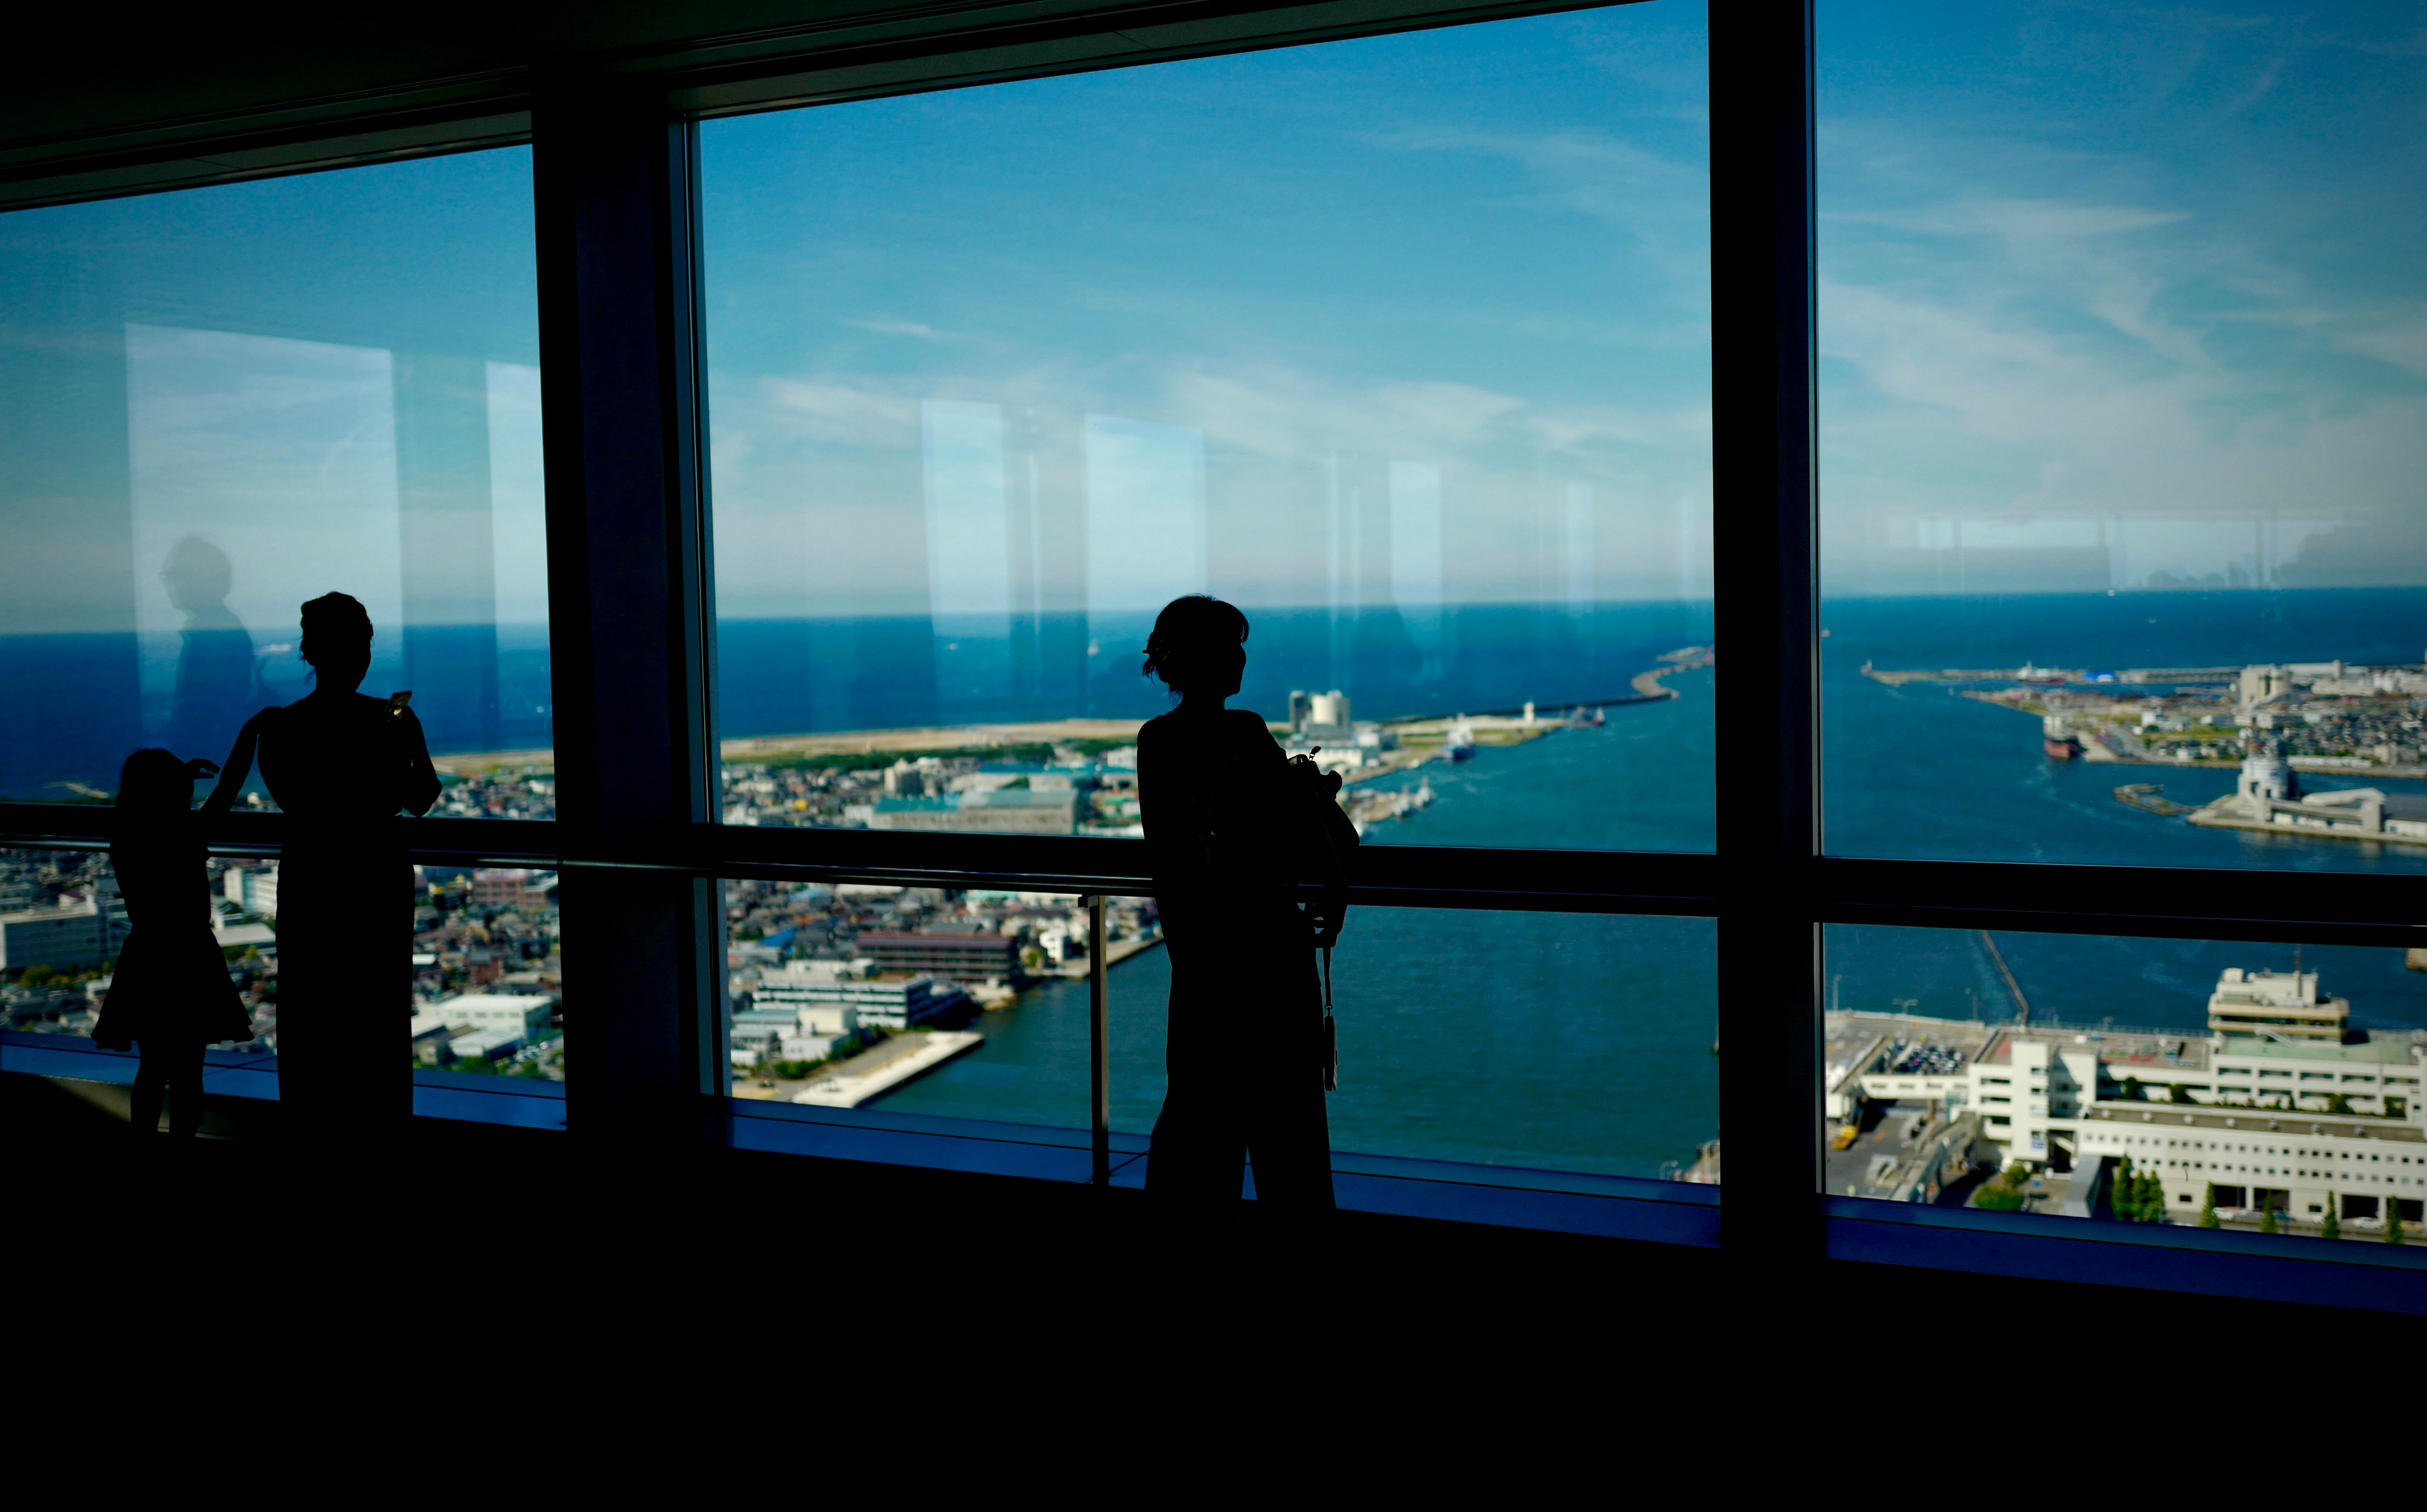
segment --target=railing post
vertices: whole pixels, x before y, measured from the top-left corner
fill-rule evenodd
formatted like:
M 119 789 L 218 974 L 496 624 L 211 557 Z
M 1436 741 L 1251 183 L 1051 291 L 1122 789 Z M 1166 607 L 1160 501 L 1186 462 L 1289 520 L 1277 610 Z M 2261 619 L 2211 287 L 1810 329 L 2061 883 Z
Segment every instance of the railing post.
M 1092 1182 L 1099 1187 L 1110 1185 L 1110 1143 L 1109 1049 L 1107 999 L 1107 953 L 1106 898 L 1098 893 L 1087 898 L 1091 932 L 1089 962 L 1091 1081 Z

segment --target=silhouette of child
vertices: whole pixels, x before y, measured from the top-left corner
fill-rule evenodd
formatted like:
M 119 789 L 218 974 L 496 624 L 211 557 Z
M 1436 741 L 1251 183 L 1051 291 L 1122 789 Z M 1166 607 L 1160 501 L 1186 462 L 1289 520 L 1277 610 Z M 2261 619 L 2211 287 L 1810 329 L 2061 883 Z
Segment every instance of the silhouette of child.
M 122 769 L 111 865 L 133 927 L 118 956 L 94 1038 L 106 1049 L 139 1046 L 140 1061 L 133 1093 L 132 1126 L 138 1136 L 154 1134 L 171 1089 L 171 1134 L 188 1138 L 200 1128 L 204 1049 L 216 1041 L 251 1039 L 252 1031 L 211 928 L 211 908 L 204 839 L 191 811 L 193 781 L 220 770 L 208 759 L 183 761 L 167 750 L 149 748 L 132 753 Z M 222 784 L 204 804 L 205 812 L 224 811 L 235 796 L 232 785 Z
M 1145 669 L 1181 695 L 1179 707 L 1146 723 L 1138 737 L 1139 801 L 1171 968 L 1166 1099 L 1152 1133 L 1147 1189 L 1165 1197 L 1204 1204 L 1239 1199 L 1245 1162 L 1252 1159 L 1259 1203 L 1302 1210 L 1333 1207 L 1324 1077 L 1328 1059 L 1314 951 L 1336 937 L 1346 896 L 1344 866 L 1315 802 L 1328 803 L 1337 784 L 1320 787 L 1292 766 L 1258 714 L 1223 707 L 1241 686 L 1249 624 L 1233 605 L 1192 594 L 1165 607 L 1148 638 Z M 1311 915 L 1296 901 L 1302 877 L 1326 885 L 1326 902 Z
M 411 867 L 401 835 L 386 821 L 401 809 L 419 817 L 433 805 L 441 789 L 418 722 L 409 709 L 357 691 L 370 666 L 373 627 L 360 601 L 334 592 L 301 605 L 301 656 L 313 668 L 315 689 L 289 706 L 263 709 L 244 725 L 220 784 L 240 783 L 256 740 L 262 779 L 288 821 L 282 844 L 278 1043 L 282 1115 L 298 1134 L 393 1134 L 412 1111 L 411 1062 L 396 1031 L 410 1022 Z

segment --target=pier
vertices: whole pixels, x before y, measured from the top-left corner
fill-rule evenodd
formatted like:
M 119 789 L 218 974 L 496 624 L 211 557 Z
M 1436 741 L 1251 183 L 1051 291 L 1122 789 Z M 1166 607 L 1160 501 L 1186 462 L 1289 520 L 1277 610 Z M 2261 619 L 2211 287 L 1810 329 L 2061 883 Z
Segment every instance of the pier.
M 1110 941 L 1105 948 L 1105 963 L 1108 968 L 1164 943 L 1164 935 L 1158 934 L 1145 936 L 1124 936 Z M 1036 973 L 1041 977 L 1083 980 L 1091 973 L 1088 962 L 1082 960 L 1066 963 Z
M 846 1109 L 855 1108 L 983 1044 L 985 1036 L 972 1032 L 910 1031 L 893 1034 L 874 1048 L 831 1068 L 789 1099 L 795 1104 Z

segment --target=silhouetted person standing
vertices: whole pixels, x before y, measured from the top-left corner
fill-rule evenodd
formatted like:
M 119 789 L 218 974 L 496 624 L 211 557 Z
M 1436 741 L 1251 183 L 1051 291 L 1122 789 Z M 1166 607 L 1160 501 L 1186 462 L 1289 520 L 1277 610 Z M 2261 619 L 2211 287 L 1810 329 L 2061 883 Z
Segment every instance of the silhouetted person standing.
M 240 764 L 256 738 L 262 781 L 288 821 L 278 882 L 278 1049 L 283 1116 L 305 1138 L 334 1132 L 382 1139 L 400 1130 L 413 1106 L 408 1040 L 396 1032 L 411 1019 L 412 869 L 392 819 L 400 810 L 424 815 L 441 790 L 418 722 L 409 709 L 356 691 L 371 662 L 372 626 L 360 602 L 344 593 L 330 593 L 301 606 L 301 657 L 313 668 L 315 690 L 289 706 L 264 709 L 246 724 L 221 782 L 241 781 Z
M 214 933 L 204 842 L 191 812 L 193 781 L 219 769 L 206 759 L 183 761 L 167 750 L 153 748 L 135 752 L 122 766 L 110 863 L 133 929 L 120 950 L 93 1040 L 104 1049 L 140 1048 L 140 1062 L 133 1091 L 132 1128 L 139 1136 L 155 1133 L 165 1099 L 171 1102 L 171 1134 L 189 1138 L 200 1127 L 204 1049 L 213 1042 L 251 1039 L 252 1025 L 230 978 Z M 206 812 L 222 812 L 234 799 L 234 785 L 223 784 L 204 805 Z
M 1249 625 L 1233 605 L 1195 594 L 1167 605 L 1149 636 L 1145 667 L 1181 695 L 1179 707 L 1145 724 L 1137 741 L 1142 817 L 1171 967 L 1166 1099 L 1152 1134 L 1146 1187 L 1160 1198 L 1210 1206 L 1240 1198 L 1244 1162 L 1251 1162 L 1259 1203 L 1308 1211 L 1333 1206 L 1324 1080 L 1328 1055 L 1315 951 L 1337 935 L 1345 887 L 1342 867 L 1308 789 L 1257 714 L 1223 707 L 1240 687 Z M 1326 883 L 1331 902 L 1312 915 L 1296 901 L 1300 879 Z
M 165 559 L 160 577 L 172 604 L 185 614 L 169 728 L 169 744 L 182 750 L 215 749 L 225 731 L 256 704 L 255 647 L 248 631 L 224 603 L 233 587 L 233 568 L 220 549 L 197 536 L 178 540 Z

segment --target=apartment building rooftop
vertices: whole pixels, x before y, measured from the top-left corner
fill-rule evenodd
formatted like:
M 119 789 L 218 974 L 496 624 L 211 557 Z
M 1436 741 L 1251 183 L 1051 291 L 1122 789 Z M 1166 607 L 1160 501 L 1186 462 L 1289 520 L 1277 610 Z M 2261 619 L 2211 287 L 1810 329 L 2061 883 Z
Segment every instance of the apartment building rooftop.
M 2318 1118 L 2287 1112 L 2272 1113 L 2267 1110 L 2187 1109 L 2176 1104 L 2158 1104 L 2137 1109 L 2131 1104 L 2100 1103 L 2084 1111 L 2080 1117 L 2091 1122 L 2271 1133 L 2303 1136 L 2378 1139 L 2404 1145 L 2427 1145 L 2427 1130 L 2418 1125 L 2388 1119 Z
M 2116 1066 L 2123 1075 L 2142 1070 L 2206 1070 L 2210 1041 L 2197 1032 L 2104 1026 L 2089 1027 L 2052 1023 L 2036 1027 L 2002 1026 L 1978 1059 L 1985 1065 L 2011 1065 L 2016 1043 L 2043 1043 L 2054 1049 L 2095 1046 L 2100 1064 Z
M 2234 1035 L 2218 1052 L 2223 1055 L 2269 1059 L 2324 1061 L 2374 1065 L 2408 1065 L 2427 1057 L 2427 1038 L 2418 1032 L 2372 1032 L 2366 1041 L 2352 1043 L 2308 1040 L 2290 1043 L 2252 1036 Z

